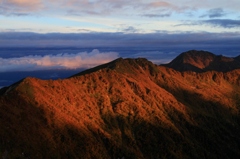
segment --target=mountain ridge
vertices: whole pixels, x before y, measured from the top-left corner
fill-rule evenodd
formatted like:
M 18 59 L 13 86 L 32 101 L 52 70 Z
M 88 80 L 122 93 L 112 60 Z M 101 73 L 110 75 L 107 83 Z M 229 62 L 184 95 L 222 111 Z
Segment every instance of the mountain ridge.
M 9 87 L 0 96 L 0 156 L 8 158 L 113 158 L 213 158 L 239 158 L 240 139 L 239 135 L 240 131 L 240 69 L 224 72 L 211 71 L 203 72 L 185 71 L 181 72 L 164 66 L 158 66 L 143 58 L 135 59 L 124 59 L 120 58 L 111 62 L 72 76 L 66 79 L 52 80 L 42 80 L 35 78 L 27 78 Z
M 240 67 L 240 60 L 239 56 L 235 57 L 228 57 L 220 55 L 216 55 L 212 53 L 205 51 L 190 50 L 181 54 L 174 59 L 169 63 L 163 65 L 172 68 L 179 71 L 187 71 L 202 72 L 211 71 L 226 72 L 231 71 L 235 69 L 239 69 Z

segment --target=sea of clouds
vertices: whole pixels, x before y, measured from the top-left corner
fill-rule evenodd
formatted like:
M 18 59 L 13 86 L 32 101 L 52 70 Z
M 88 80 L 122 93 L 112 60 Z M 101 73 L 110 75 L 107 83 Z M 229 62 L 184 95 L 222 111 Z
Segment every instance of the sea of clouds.
M 4 58 L 0 58 L 0 72 L 21 71 L 28 71 L 41 70 L 62 69 L 71 69 L 86 68 L 90 68 L 113 60 L 119 57 L 119 54 L 116 52 L 101 52 L 97 49 L 94 49 L 90 52 L 82 52 L 75 54 L 68 53 L 64 53 L 53 55 L 43 55 L 45 56 L 37 55 L 32 55 L 20 57 Z

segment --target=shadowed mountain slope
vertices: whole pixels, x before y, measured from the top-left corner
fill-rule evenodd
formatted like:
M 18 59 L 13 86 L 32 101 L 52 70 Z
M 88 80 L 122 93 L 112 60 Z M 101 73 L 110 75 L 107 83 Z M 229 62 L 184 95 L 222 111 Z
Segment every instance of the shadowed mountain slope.
M 27 78 L 11 86 L 1 90 L 0 101 L 0 157 L 5 158 L 99 158 L 107 159 L 128 158 L 144 159 L 165 158 L 238 158 L 240 154 L 240 117 L 239 113 L 240 103 L 240 69 L 227 72 L 208 71 L 203 73 L 189 72 L 179 72 L 163 66 L 158 66 L 142 58 L 136 59 L 119 59 L 114 61 L 83 72 L 63 80 L 42 80 L 34 78 Z
M 191 50 L 192 51 L 185 52 L 181 54 L 168 64 L 165 64 L 165 66 L 172 68 L 178 71 L 189 71 L 200 72 L 211 71 L 226 72 L 231 71 L 235 69 L 239 69 L 240 67 L 240 56 L 233 58 L 227 57 L 220 55 L 215 55 L 209 52 L 205 51 L 201 51 Z

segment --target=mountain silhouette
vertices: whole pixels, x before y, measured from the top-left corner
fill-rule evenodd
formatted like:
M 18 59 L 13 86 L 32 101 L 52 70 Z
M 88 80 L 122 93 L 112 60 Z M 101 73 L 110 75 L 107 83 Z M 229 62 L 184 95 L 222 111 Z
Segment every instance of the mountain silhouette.
M 192 51 L 185 52 L 181 54 L 169 63 L 164 65 L 166 66 L 174 69 L 178 71 L 189 71 L 200 72 L 211 71 L 226 72 L 231 71 L 235 69 L 239 69 L 240 67 L 240 56 L 234 58 L 222 56 L 223 55 L 216 55 L 212 53 L 206 51 L 202 51 L 190 50 Z
M 183 53 L 166 66 L 159 66 L 143 58 L 131 59 L 120 58 L 113 61 L 76 74 L 66 79 L 52 80 L 42 80 L 30 77 L 24 79 L 8 87 L 2 88 L 0 92 L 0 157 L 5 158 L 89 158 L 117 159 L 122 158 L 128 159 L 179 158 L 240 158 L 240 152 L 240 77 L 240 69 L 225 70 L 221 71 L 217 70 L 205 71 L 216 66 L 211 63 L 217 59 L 223 63 L 237 61 L 240 57 L 232 58 L 220 57 L 208 52 L 198 53 L 194 51 L 189 53 Z M 191 62 L 188 68 L 192 71 L 179 71 L 168 67 L 177 65 L 181 68 L 187 69 L 183 61 L 187 59 Z M 197 53 L 197 60 L 193 57 Z

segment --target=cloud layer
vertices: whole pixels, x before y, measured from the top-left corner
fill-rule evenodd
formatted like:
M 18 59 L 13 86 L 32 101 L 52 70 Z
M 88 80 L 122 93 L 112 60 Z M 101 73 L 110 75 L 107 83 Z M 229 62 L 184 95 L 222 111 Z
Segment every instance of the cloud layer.
M 28 56 L 16 58 L 0 58 L 0 72 L 21 71 L 29 71 L 40 70 L 61 69 L 69 69 L 88 68 L 93 67 L 110 61 L 115 59 L 118 58 L 118 53 L 114 52 L 99 52 L 99 50 L 95 49 L 88 53 L 87 52 L 83 52 L 76 54 L 59 54 L 55 55 L 35 56 Z
M 224 28 L 228 29 L 233 28 L 240 28 L 240 20 L 224 19 L 208 19 L 210 20 L 206 20 L 192 21 L 186 21 L 180 24 L 176 25 L 177 26 L 190 26 L 203 25 L 201 26 L 205 25 L 208 25 L 215 28 Z
M 206 17 L 213 18 L 217 18 L 225 16 L 226 14 L 222 8 L 213 8 L 215 9 L 210 9 L 207 14 L 200 16 L 202 18 Z
M 234 33 L 228 32 L 222 33 L 196 32 L 177 32 L 159 31 L 157 29 L 155 33 L 142 34 L 136 33 L 132 33 L 126 34 L 122 32 L 112 33 L 101 33 L 93 32 L 95 33 L 64 34 L 60 33 L 38 34 L 34 33 L 14 32 L 0 33 L 0 47 L 55 47 L 53 46 L 62 47 L 101 47 L 156 47 L 170 45 L 185 45 L 196 44 L 203 45 L 201 44 L 222 45 L 239 45 L 240 39 L 240 33 L 236 32 Z M 225 25 L 226 28 L 229 24 L 239 26 L 239 21 L 235 21 L 215 20 L 213 19 L 208 21 L 204 21 L 204 23 L 212 23 L 212 25 Z M 131 31 L 135 32 L 137 30 L 132 27 L 128 27 L 125 31 Z M 191 22 L 188 24 L 185 23 L 181 25 L 195 25 Z

